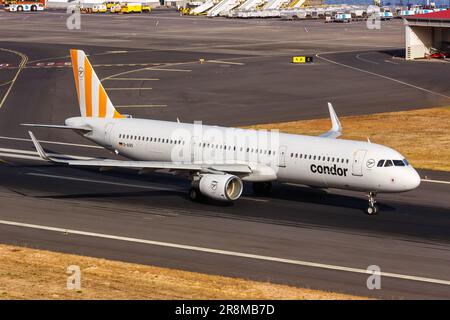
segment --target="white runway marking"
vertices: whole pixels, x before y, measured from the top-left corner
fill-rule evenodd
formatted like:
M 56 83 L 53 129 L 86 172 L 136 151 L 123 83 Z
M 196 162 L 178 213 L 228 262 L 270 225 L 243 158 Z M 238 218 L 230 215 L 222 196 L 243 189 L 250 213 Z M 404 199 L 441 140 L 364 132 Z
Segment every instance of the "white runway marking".
M 174 69 L 162 68 L 155 67 L 151 68 L 146 68 L 145 70 L 165 71 L 174 72 L 190 72 L 193 70 L 183 69 Z
M 127 81 L 158 81 L 161 79 L 155 78 L 109 78 L 105 80 L 110 80 Z
M 107 181 L 91 179 L 80 178 L 65 176 L 45 174 L 35 173 L 26 173 L 27 175 L 43 177 L 58 179 L 75 181 L 95 183 L 101 184 L 105 184 L 119 186 L 130 187 L 137 188 L 155 190 L 168 191 L 181 191 L 181 189 L 177 188 L 172 188 L 156 187 L 137 184 L 131 184 L 115 182 L 111 181 Z
M 435 180 L 427 179 L 421 179 L 421 181 L 426 182 L 435 183 L 446 184 L 450 184 L 450 181 Z
M 57 141 L 53 141 L 39 140 L 40 143 L 47 144 L 64 145 L 71 146 L 82 147 L 91 148 L 104 149 L 103 147 L 96 145 L 90 145 L 78 144 L 62 142 Z M 24 141 L 31 142 L 31 139 L 23 138 L 10 137 L 4 136 L 0 136 L 0 139 L 9 140 L 20 141 Z
M 217 60 L 206 60 L 206 62 L 211 63 L 223 64 L 236 65 L 246 65 L 243 63 L 237 62 L 233 62 Z
M 104 88 L 108 91 L 111 91 L 116 90 L 114 91 L 127 90 L 152 90 L 152 88 L 150 87 L 144 87 L 140 88 Z
M 318 54 L 316 54 L 316 57 L 326 61 L 337 65 L 355 70 L 361 72 L 375 76 L 395 82 L 410 87 L 435 95 L 436 95 L 450 99 L 450 96 L 437 92 L 426 89 L 412 84 L 383 75 L 369 71 L 355 67 L 341 63 L 325 58 Z
M 162 105 L 154 104 L 148 104 L 146 105 L 124 105 L 114 106 L 117 108 L 152 108 L 167 107 L 167 105 L 160 104 Z
M 377 64 L 377 65 L 380 63 L 373 61 L 360 57 L 360 54 L 357 54 L 356 57 L 356 59 L 366 62 L 373 64 Z
M 84 182 L 104 184 L 119 186 L 138 188 L 155 190 L 168 191 L 179 191 L 183 192 L 185 189 L 176 188 L 172 188 L 156 187 L 137 184 L 131 184 L 98 180 L 72 177 L 56 175 L 45 174 L 37 173 L 26 173 L 27 175 L 59 179 L 77 181 Z M 247 197 L 242 197 L 241 200 L 261 202 L 267 202 L 270 200 L 264 199 L 259 199 Z M 41 160 L 38 157 L 37 160 Z
M 158 241 L 127 237 L 91 232 L 55 227 L 18 222 L 4 220 L 0 220 L 0 224 L 4 225 L 29 228 L 66 234 L 79 235 L 127 242 L 138 243 L 170 248 L 222 255 L 273 262 L 324 269 L 362 274 L 373 274 L 364 269 L 326 264 L 307 261 L 288 259 L 240 252 L 201 247 L 181 244 Z M 386 272 L 380 272 L 380 276 L 391 278 L 430 283 L 450 286 L 450 280 L 435 279 L 424 277 Z

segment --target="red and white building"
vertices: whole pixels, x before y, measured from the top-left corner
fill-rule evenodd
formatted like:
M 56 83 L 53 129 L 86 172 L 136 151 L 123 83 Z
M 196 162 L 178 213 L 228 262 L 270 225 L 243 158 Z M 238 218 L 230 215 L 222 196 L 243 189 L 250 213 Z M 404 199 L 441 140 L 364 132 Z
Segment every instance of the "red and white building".
M 442 11 L 424 14 L 420 14 L 404 17 L 406 29 L 406 59 L 411 60 L 419 58 L 424 58 L 431 54 L 435 49 L 444 52 L 450 52 L 450 10 Z

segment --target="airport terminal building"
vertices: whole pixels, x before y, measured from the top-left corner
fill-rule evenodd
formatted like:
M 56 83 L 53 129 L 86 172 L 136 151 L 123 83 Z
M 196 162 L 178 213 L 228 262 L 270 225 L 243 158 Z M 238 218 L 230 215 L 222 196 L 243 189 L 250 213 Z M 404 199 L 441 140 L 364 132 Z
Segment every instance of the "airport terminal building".
M 450 10 L 436 12 L 425 14 L 421 14 L 405 17 L 406 35 L 406 59 L 411 60 L 419 58 L 423 58 L 432 53 L 434 49 L 441 51 L 450 52 Z

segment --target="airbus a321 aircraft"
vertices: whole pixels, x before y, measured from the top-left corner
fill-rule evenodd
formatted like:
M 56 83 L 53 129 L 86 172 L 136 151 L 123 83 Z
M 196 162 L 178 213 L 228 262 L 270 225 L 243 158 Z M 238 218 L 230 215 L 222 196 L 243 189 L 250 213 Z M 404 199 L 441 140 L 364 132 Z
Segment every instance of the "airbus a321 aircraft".
M 70 52 L 81 116 L 65 119 L 65 125 L 25 124 L 29 126 L 70 129 L 93 142 L 131 160 L 96 159 L 88 160 L 74 160 L 48 156 L 33 134 L 29 133 L 40 157 L 48 161 L 73 166 L 108 168 L 127 168 L 136 169 L 143 173 L 159 170 L 186 176 L 193 182 L 188 194 L 192 200 L 204 197 L 225 201 L 235 201 L 242 195 L 244 181 L 252 182 L 255 193 L 269 193 L 272 181 L 296 183 L 319 188 L 334 188 L 360 191 L 368 194 L 369 202 L 366 212 L 371 215 L 378 213 L 375 197 L 377 193 L 388 193 L 409 191 L 418 187 L 421 181 L 417 172 L 400 153 L 388 147 L 368 142 L 335 139 L 341 135 L 342 128 L 331 104 L 328 104 L 332 125 L 331 130 L 317 137 L 278 133 L 270 144 L 252 139 L 241 139 L 246 136 L 251 137 L 268 132 L 211 126 L 202 126 L 202 134 L 197 132 L 196 124 L 140 119 L 120 114 L 114 107 L 84 52 L 73 48 Z M 209 136 L 204 132 L 215 132 Z

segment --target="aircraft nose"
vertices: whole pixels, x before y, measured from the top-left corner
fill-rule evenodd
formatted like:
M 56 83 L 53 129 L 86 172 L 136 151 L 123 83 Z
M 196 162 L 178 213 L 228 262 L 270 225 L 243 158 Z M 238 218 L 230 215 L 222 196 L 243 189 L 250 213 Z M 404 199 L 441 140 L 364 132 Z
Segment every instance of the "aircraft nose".
M 415 169 L 411 168 L 412 169 L 409 175 L 408 180 L 408 189 L 411 190 L 415 189 L 420 185 L 421 181 L 421 179 L 419 175 Z

